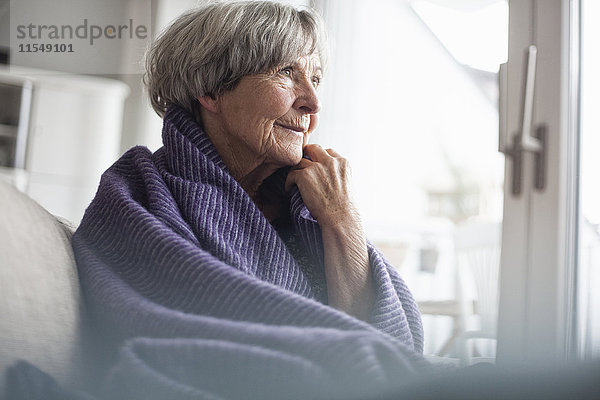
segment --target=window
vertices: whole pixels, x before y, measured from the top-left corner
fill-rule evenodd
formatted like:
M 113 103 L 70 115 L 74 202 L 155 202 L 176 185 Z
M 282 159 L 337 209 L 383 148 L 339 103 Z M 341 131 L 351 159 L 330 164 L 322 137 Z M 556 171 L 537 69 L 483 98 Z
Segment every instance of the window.
M 581 137 L 580 142 L 580 192 L 579 223 L 577 296 L 576 301 L 578 311 L 577 316 L 577 349 L 579 358 L 596 358 L 600 356 L 600 294 L 597 289 L 600 288 L 600 188 L 597 184 L 600 180 L 600 159 L 597 154 L 600 149 L 600 119 L 596 110 L 600 107 L 600 95 L 598 91 L 600 84 L 597 72 L 600 68 L 600 54 L 598 43 L 600 36 L 600 27 L 595 22 L 600 16 L 600 5 L 597 1 L 583 0 L 581 6 L 581 107 L 579 124 Z
M 508 18 L 508 7 L 505 1 L 466 2 L 462 1 L 388 1 L 319 2 L 333 43 L 331 62 L 321 89 L 323 105 L 320 126 L 313 139 L 326 147 L 334 148 L 349 159 L 352 165 L 357 200 L 368 236 L 400 272 L 420 303 L 425 325 L 425 353 L 460 358 L 467 364 L 472 356 L 494 358 L 503 193 L 504 157 L 498 151 L 498 66 L 506 61 Z

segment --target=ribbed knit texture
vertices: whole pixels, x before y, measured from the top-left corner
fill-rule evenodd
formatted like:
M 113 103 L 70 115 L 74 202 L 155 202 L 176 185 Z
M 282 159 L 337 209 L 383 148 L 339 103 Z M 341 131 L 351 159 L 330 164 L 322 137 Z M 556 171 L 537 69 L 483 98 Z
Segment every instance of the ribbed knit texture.
M 207 136 L 185 110 L 172 106 L 164 116 L 163 147 L 153 154 L 142 146 L 131 149 L 104 173 L 96 196 L 72 239 L 88 311 L 105 334 L 104 345 L 120 349 L 103 387 L 108 399 L 318 398 L 362 398 L 394 386 L 411 376 L 422 361 L 423 336 L 419 312 L 407 286 L 376 249 L 369 244 L 369 256 L 377 293 L 369 324 L 313 300 L 311 285 L 273 227 L 230 173 Z M 323 251 L 320 228 L 303 203 L 297 189 L 291 196 L 290 210 L 293 226 L 317 268 L 323 268 Z

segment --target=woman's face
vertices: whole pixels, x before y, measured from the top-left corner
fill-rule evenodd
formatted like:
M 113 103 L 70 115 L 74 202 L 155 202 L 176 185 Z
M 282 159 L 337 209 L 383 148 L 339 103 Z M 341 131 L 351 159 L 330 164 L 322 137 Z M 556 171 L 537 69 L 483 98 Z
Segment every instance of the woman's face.
M 321 78 L 321 69 L 318 56 L 314 55 L 300 58 L 294 63 L 283 66 L 264 74 L 243 77 L 234 89 L 221 95 L 217 100 L 221 123 L 230 144 L 237 147 L 231 149 L 243 157 L 254 157 L 259 164 L 270 164 L 279 167 L 297 165 L 302 157 L 302 150 L 311 132 L 316 128 L 320 106 L 316 90 Z

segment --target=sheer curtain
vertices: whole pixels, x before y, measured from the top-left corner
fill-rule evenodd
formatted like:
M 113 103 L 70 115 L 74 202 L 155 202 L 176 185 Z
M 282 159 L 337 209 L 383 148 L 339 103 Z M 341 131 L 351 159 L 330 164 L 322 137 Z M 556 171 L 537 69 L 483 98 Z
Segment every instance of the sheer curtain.
M 483 71 L 468 67 L 456 58 L 416 11 L 415 2 L 393 0 L 367 1 L 362 0 L 311 2 L 324 16 L 330 39 L 331 57 L 320 91 L 323 106 L 319 126 L 312 141 L 335 149 L 351 161 L 356 200 L 360 209 L 368 236 L 400 271 L 419 300 L 439 300 L 456 299 L 456 271 L 454 247 L 454 228 L 472 218 L 497 223 L 501 221 L 502 203 L 503 159 L 497 152 L 498 117 L 496 71 Z M 435 352 L 449 336 L 452 325 L 448 319 L 436 318 L 426 322 L 426 352 Z M 466 29 L 458 19 L 448 21 L 451 31 Z M 479 9 L 475 4 L 472 10 L 461 10 L 456 14 L 468 18 Z M 477 54 L 480 50 L 472 45 L 467 51 Z M 487 6 L 498 1 L 480 2 Z
M 322 10 L 330 35 L 332 53 L 321 91 L 323 106 L 320 122 L 314 141 L 336 148 L 352 161 L 355 181 L 360 189 L 357 194 L 368 224 L 380 226 L 415 223 L 428 213 L 426 193 L 429 189 L 449 190 L 458 185 L 475 185 L 491 178 L 498 182 L 503 178 L 496 168 L 501 162 L 500 156 L 490 158 L 488 153 L 472 149 L 496 149 L 497 107 L 495 99 L 489 99 L 462 65 L 458 64 L 412 9 L 409 2 L 385 0 L 374 2 L 350 0 L 315 2 L 316 7 Z M 485 214 L 498 215 L 500 204 L 486 204 Z

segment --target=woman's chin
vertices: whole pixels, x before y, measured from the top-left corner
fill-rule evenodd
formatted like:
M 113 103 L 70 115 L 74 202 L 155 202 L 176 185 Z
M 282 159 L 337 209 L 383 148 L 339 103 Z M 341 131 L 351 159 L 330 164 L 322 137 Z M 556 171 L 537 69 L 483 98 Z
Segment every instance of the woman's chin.
M 280 147 L 278 152 L 273 158 L 277 160 L 279 165 L 280 163 L 282 166 L 294 166 L 300 163 L 302 159 L 303 155 L 303 150 L 302 141 L 297 143 L 290 143 L 286 146 Z
M 302 159 L 303 153 L 301 149 L 299 151 L 295 152 L 288 153 L 285 158 L 282 158 L 282 159 L 284 166 L 293 166 L 291 167 L 298 165 Z

